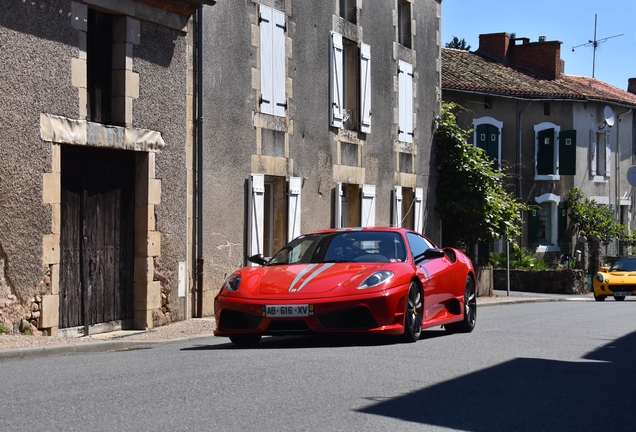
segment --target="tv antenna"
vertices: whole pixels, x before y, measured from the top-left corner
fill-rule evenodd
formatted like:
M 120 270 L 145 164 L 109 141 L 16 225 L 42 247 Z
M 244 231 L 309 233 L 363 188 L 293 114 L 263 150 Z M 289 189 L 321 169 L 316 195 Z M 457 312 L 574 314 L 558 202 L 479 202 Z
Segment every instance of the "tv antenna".
M 586 43 L 571 47 L 573 52 L 574 52 L 576 48 L 593 46 L 593 65 L 592 78 L 596 77 L 595 76 L 595 70 L 596 50 L 599 44 L 603 43 L 612 38 L 623 36 L 625 34 L 621 34 L 599 39 L 597 39 L 597 14 L 595 14 L 594 38 L 595 39 L 591 40 Z

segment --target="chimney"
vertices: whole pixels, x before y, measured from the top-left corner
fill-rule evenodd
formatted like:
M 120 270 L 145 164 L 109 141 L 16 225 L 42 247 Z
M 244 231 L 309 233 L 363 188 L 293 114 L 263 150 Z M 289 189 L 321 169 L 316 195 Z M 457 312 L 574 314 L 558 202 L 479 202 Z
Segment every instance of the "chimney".
M 510 35 L 506 32 L 502 33 L 481 34 L 479 37 L 479 47 L 477 51 L 478 53 L 499 61 L 504 61 L 507 59 L 510 40 Z
M 559 78 L 563 71 L 563 66 L 560 56 L 560 47 L 563 42 L 557 41 L 545 41 L 545 37 L 541 37 L 539 42 L 529 42 L 527 38 L 515 39 L 514 42 L 522 41 L 521 44 L 514 43 L 509 46 L 509 64 L 531 70 L 546 76 L 551 79 Z
M 629 78 L 628 81 L 628 86 L 627 90 L 629 93 L 636 94 L 636 78 Z

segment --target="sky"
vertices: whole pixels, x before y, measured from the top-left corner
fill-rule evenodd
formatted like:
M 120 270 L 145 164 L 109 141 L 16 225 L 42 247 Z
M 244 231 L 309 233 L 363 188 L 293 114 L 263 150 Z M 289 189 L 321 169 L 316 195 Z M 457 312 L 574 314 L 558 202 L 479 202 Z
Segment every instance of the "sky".
M 636 0 L 442 0 L 442 46 L 451 41 L 454 36 L 465 39 L 472 52 L 479 48 L 479 34 L 507 32 L 516 34 L 516 37 L 525 37 L 536 43 L 540 36 L 545 36 L 547 41 L 561 40 L 561 57 L 565 64 L 565 73 L 570 75 L 593 76 L 594 49 L 590 41 L 594 41 L 595 19 L 596 14 L 596 37 L 597 43 L 594 77 L 626 91 L 629 78 L 636 78 Z

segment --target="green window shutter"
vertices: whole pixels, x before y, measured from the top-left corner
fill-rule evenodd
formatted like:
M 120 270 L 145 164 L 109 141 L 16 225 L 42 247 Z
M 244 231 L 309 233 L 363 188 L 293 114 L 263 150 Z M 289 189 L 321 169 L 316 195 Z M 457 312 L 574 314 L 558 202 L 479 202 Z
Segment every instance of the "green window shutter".
M 483 150 L 493 161 L 493 167 L 498 170 L 499 166 L 499 128 L 493 125 L 487 124 L 482 124 L 477 126 L 476 131 L 476 141 L 475 145 Z
M 554 145 L 555 147 L 554 138 L 555 130 L 552 128 L 541 131 L 538 133 L 537 154 L 537 160 L 536 167 L 538 175 L 548 175 L 555 174 L 554 169 Z
M 559 136 L 559 175 L 576 175 L 576 130 L 570 130 L 568 131 L 562 131 Z
M 540 212 L 541 210 L 539 204 L 535 201 L 530 201 L 529 204 L 531 208 L 528 212 L 528 246 L 538 246 L 539 242 L 539 230 Z
M 567 224 L 567 201 L 560 201 L 558 207 L 558 244 L 566 243 L 569 240 L 566 238 Z

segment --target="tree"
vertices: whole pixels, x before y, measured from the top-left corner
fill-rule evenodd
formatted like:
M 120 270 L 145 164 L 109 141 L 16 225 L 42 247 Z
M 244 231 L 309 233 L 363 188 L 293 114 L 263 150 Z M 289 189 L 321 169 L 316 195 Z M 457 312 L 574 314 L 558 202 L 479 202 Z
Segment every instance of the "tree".
M 471 46 L 467 44 L 466 40 L 463 38 L 460 40 L 458 37 L 454 36 L 451 42 L 446 43 L 445 47 L 447 48 L 451 48 L 468 51 L 471 49 Z
M 522 228 L 522 212 L 529 209 L 528 205 L 520 202 L 505 189 L 505 181 L 508 177 L 505 167 L 500 170 L 494 168 L 492 161 L 480 148 L 467 142 L 469 131 L 462 130 L 457 124 L 456 117 L 453 111 L 458 105 L 451 103 L 443 103 L 440 115 L 437 119 L 436 140 L 436 155 L 439 178 L 436 191 L 437 195 L 437 203 L 436 210 L 442 221 L 446 222 L 456 240 L 466 245 L 468 250 L 480 241 L 489 241 L 495 238 L 520 236 Z
M 613 217 L 613 211 L 607 206 L 600 205 L 595 201 L 584 196 L 583 192 L 579 188 L 574 188 L 566 196 L 569 212 L 570 223 L 575 232 L 590 235 L 595 235 L 599 237 L 602 243 L 606 245 L 613 240 L 621 236 L 626 230 L 626 226 L 617 223 Z

